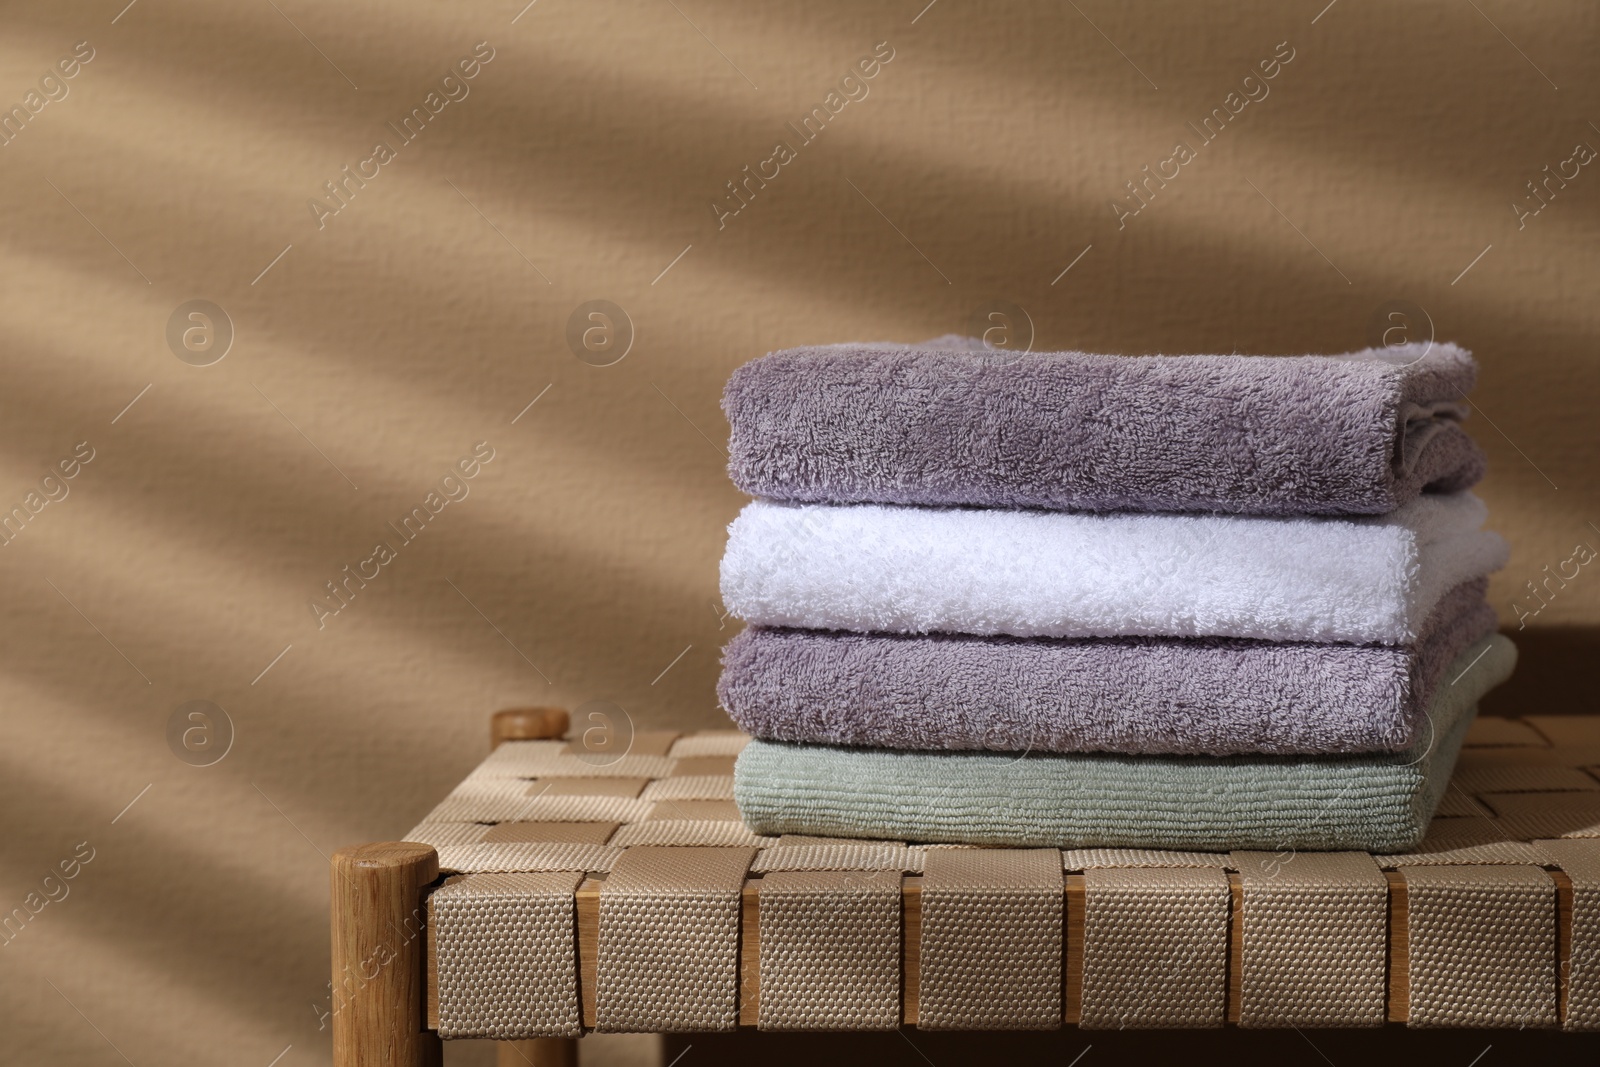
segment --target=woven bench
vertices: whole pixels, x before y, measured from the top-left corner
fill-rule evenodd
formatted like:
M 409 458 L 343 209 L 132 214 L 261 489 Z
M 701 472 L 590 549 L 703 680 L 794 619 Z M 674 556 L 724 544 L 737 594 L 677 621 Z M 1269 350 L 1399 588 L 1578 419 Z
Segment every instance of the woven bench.
M 1600 1029 L 1600 716 L 1478 720 L 1426 841 L 1407 855 L 1271 852 L 1196 853 L 1106 849 L 992 849 L 751 834 L 732 802 L 732 763 L 745 738 L 734 732 L 638 733 L 625 754 L 592 754 L 563 741 L 568 716 L 554 709 L 519 709 L 494 716 L 492 754 L 403 841 L 340 850 L 332 868 L 335 1064 L 438 1064 L 441 1037 L 503 1040 L 502 1063 L 575 1063 L 575 1038 L 587 1031 L 845 1030 L 1202 1027 L 1490 1027 Z

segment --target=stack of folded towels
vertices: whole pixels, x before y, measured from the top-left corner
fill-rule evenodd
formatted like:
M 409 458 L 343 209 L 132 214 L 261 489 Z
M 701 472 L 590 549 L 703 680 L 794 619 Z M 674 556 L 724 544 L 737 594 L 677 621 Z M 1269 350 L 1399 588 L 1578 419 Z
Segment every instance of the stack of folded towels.
M 1411 346 L 1334 356 L 1115 357 L 1066 352 L 1009 357 L 952 337 L 917 345 L 847 345 L 779 351 L 738 368 L 725 390 L 733 481 L 755 498 L 732 524 L 721 576 L 725 606 L 751 625 L 726 647 L 718 697 L 731 717 L 754 738 L 736 764 L 735 798 L 755 832 L 1006 846 L 1407 850 L 1420 840 L 1438 803 L 1480 696 L 1510 675 L 1516 655 L 1485 599 L 1487 575 L 1505 565 L 1508 549 L 1469 490 L 1484 474 L 1484 457 L 1461 427 L 1476 369 L 1469 354 L 1453 345 Z

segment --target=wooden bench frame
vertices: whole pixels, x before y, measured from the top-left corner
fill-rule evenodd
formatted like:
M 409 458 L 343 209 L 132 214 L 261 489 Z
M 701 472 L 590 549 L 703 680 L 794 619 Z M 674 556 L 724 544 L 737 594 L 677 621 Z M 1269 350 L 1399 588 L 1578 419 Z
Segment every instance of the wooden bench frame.
M 441 878 L 435 848 L 410 841 L 361 845 L 339 850 L 331 860 L 334 1067 L 440 1067 L 443 1045 L 430 1023 L 437 1017 L 426 896 Z M 1389 871 L 1389 960 L 1387 1019 L 1392 1025 L 1408 1019 L 1407 887 L 1400 873 Z M 578 985 L 583 1024 L 593 1027 L 601 879 L 590 876 L 576 890 Z M 1083 969 L 1084 875 L 1065 874 L 1063 1001 L 1065 1026 L 1078 1023 Z M 755 1026 L 759 1002 L 759 876 L 751 876 L 743 889 L 739 1024 Z M 903 878 L 903 1024 L 916 1025 L 918 1013 L 921 878 L 913 875 Z M 569 715 L 560 709 L 530 708 L 496 712 L 491 725 L 491 747 L 509 740 L 547 740 L 566 736 Z M 500 1043 L 499 1067 L 576 1067 L 578 1038 L 544 1038 Z M 1232 892 L 1226 1020 L 1235 1024 L 1239 1020 L 1243 929 L 1242 888 L 1238 874 L 1228 874 Z M 1566 1018 L 1566 972 L 1570 961 L 1573 893 L 1571 880 L 1559 870 L 1548 870 L 1557 894 L 1559 1015 Z

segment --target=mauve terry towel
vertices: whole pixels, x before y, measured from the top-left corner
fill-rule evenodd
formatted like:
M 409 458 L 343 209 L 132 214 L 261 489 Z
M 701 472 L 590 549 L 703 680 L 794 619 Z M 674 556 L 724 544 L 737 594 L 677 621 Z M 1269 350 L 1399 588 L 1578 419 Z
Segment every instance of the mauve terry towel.
M 1422 711 L 1449 663 L 1496 627 L 1496 614 L 1485 600 L 1486 578 L 1456 587 L 1439 603 L 1416 647 L 1270 642 L 1235 639 L 1130 638 L 1074 640 L 895 635 L 752 628 L 736 636 L 725 649 L 717 696 L 739 728 L 766 740 L 902 749 L 1181 754 L 1328 754 L 1403 750 L 1415 741 L 1424 722 Z
M 734 771 L 734 797 L 745 823 L 759 835 L 792 834 L 1017 847 L 1116 847 L 1226 851 L 1232 849 L 1358 850 L 1379 853 L 1406 852 L 1421 839 L 1444 791 L 1479 697 L 1511 674 L 1517 653 L 1509 640 L 1498 634 L 1462 653 L 1428 705 L 1429 730 L 1405 752 L 1337 757 L 1060 755 L 969 752 L 933 753 L 752 741 L 741 752 Z
M 1476 372 L 1470 353 L 1451 344 L 1410 345 L 1338 356 L 1112 356 L 1067 352 L 1017 354 L 955 348 L 927 345 L 859 344 L 780 350 L 739 367 L 727 383 L 722 404 L 731 426 L 729 473 L 738 488 L 774 500 L 847 503 L 863 502 L 1093 510 L 1206 511 L 1275 515 L 1388 513 L 1427 489 L 1449 493 L 1475 484 L 1484 475 L 1484 456 L 1459 425 Z

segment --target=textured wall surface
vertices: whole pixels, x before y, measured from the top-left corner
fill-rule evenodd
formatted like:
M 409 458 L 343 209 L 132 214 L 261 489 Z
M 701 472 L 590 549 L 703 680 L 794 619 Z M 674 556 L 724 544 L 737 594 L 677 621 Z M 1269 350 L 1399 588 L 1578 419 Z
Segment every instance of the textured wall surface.
M 344 3 L 78 0 L 0 9 L 0 156 L 1 506 L 22 508 L 2 547 L 0 912 L 23 908 L 0 945 L 0 1030 L 15 1062 L 189 1064 L 328 1063 L 325 854 L 345 843 L 398 836 L 485 752 L 487 712 L 506 703 L 611 701 L 643 725 L 714 726 L 717 650 L 737 624 L 722 617 L 715 576 L 724 528 L 742 502 L 724 477 L 719 387 L 736 364 L 778 346 L 855 339 L 911 340 L 963 329 L 997 306 L 1024 308 L 1038 348 L 1300 353 L 1361 348 L 1389 325 L 1470 346 L 1483 364 L 1472 427 L 1492 458 L 1482 492 L 1515 550 L 1491 594 L 1509 629 L 1527 624 L 1524 673 L 1500 704 L 1529 711 L 1576 707 L 1600 618 L 1600 569 L 1571 562 L 1580 543 L 1600 548 L 1595 401 L 1600 180 L 1595 8 L 1580 3 L 1306 1 L 1176 5 L 1132 15 L 1114 4 L 595 2 Z M 611 349 L 577 358 L 567 336 L 574 309 L 597 299 L 624 309 Z M 189 701 L 212 701 L 232 722 L 231 748 L 214 764 L 227 727 L 173 715 Z M 420 505 L 428 522 L 411 541 L 389 528 Z M 347 565 L 377 576 L 328 597 Z M 795 131 L 816 106 L 827 119 L 809 142 Z M 1528 594 L 1549 569 L 1577 575 Z M 44 882 L 66 860 L 77 876 Z

